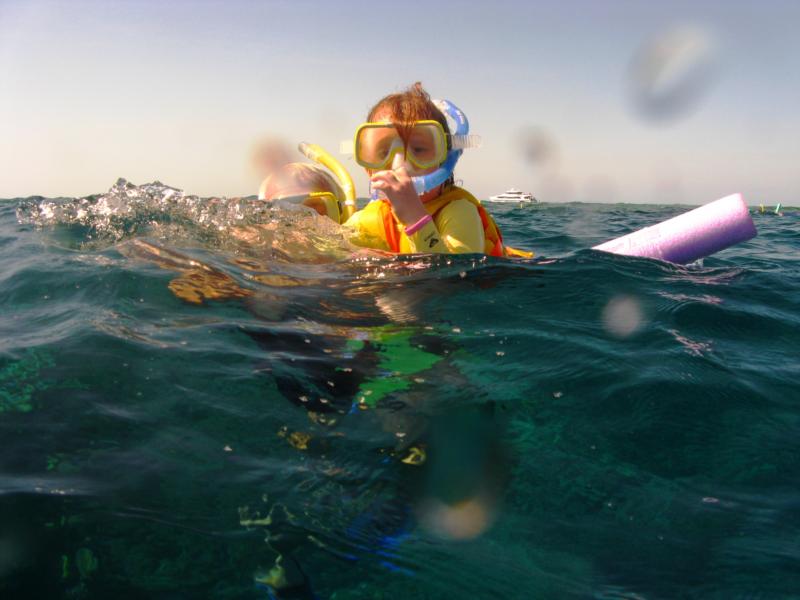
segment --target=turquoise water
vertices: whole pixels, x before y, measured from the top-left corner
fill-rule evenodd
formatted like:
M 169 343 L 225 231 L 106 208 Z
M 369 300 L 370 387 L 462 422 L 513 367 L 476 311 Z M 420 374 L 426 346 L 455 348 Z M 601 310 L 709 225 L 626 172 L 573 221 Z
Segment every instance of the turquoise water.
M 247 200 L 197 199 L 159 185 L 136 187 L 120 181 L 109 193 L 82 199 L 17 199 L 0 201 L 0 588 L 2 598 L 268 598 L 265 580 L 281 555 L 286 583 L 282 598 L 790 598 L 800 589 L 800 384 L 800 224 L 796 213 L 753 215 L 760 237 L 688 267 L 596 253 L 584 248 L 677 214 L 686 207 L 583 204 L 491 207 L 511 244 L 535 249 L 540 258 L 516 262 L 478 257 L 385 258 L 355 253 L 332 226 L 305 213 L 267 209 Z

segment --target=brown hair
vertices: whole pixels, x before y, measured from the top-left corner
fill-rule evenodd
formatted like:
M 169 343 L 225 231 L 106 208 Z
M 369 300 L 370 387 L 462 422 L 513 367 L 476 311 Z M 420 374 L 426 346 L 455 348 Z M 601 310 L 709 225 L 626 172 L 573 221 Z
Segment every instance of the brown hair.
M 445 116 L 432 101 L 429 94 L 425 91 L 420 82 L 417 82 L 404 91 L 388 95 L 377 102 L 368 113 L 367 121 L 372 121 L 379 112 L 387 112 L 399 135 L 406 146 L 408 144 L 414 122 L 420 120 L 434 120 L 440 123 L 446 133 L 450 134 L 449 127 Z M 450 150 L 451 144 L 448 134 L 447 146 Z
M 302 193 L 321 192 L 331 192 L 339 202 L 344 201 L 344 191 L 331 175 L 319 166 L 307 163 L 287 163 L 269 176 L 262 182 L 259 192 L 259 198 L 270 200 L 285 195 L 293 195 Z
M 446 142 L 448 151 L 451 149 L 450 129 L 445 116 L 432 101 L 429 94 L 423 88 L 421 82 L 417 82 L 402 92 L 387 95 L 376 103 L 368 113 L 367 121 L 372 121 L 379 112 L 387 112 L 406 149 L 412 132 L 414 122 L 420 120 L 435 120 L 441 124 L 447 136 Z M 454 177 L 452 173 L 443 186 L 447 189 L 454 184 Z

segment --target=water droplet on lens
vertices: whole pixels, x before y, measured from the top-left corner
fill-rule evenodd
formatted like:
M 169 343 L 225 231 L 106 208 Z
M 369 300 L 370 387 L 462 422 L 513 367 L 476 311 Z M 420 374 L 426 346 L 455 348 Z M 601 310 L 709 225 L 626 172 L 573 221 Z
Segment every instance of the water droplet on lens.
M 655 121 L 672 120 L 685 115 L 697 106 L 709 87 L 716 70 L 717 56 L 716 44 L 710 33 L 696 26 L 681 26 L 663 31 L 646 42 L 633 57 L 629 73 L 629 83 L 635 108 L 643 117 Z
M 603 310 L 602 315 L 602 320 L 603 326 L 607 332 L 616 337 L 621 338 L 625 338 L 630 336 L 637 332 L 644 324 L 644 317 L 643 310 L 640 303 L 636 298 L 629 296 L 616 296 L 610 300 Z
M 520 130 L 517 136 L 517 149 L 524 162 L 532 166 L 541 166 L 550 162 L 555 159 L 557 152 L 557 146 L 553 137 L 542 128 L 533 126 L 529 126 Z

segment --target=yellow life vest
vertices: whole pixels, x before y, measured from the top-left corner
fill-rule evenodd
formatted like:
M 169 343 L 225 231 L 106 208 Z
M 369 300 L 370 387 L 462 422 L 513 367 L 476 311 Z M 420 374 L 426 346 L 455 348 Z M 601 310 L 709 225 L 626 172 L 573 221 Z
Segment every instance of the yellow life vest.
M 491 215 L 487 212 L 478 199 L 462 188 L 453 186 L 443 192 L 440 196 L 425 203 L 424 207 L 431 216 L 435 217 L 437 213 L 454 200 L 465 199 L 476 207 L 483 228 L 485 241 L 484 253 L 492 256 L 505 257 L 516 257 L 531 258 L 534 254 L 528 251 L 512 248 L 503 244 L 502 233 Z M 396 253 L 400 252 L 402 238 L 407 237 L 404 226 L 398 221 L 391 208 L 390 202 L 384 198 L 370 203 L 362 210 L 367 211 L 378 211 L 383 227 L 384 238 L 391 251 Z

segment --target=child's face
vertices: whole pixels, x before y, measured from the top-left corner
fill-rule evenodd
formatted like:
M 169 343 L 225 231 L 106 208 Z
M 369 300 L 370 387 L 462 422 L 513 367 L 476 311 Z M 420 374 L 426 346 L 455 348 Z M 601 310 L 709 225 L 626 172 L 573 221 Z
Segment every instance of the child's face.
M 425 169 L 420 169 L 412 165 L 406 161 L 404 161 L 407 171 L 411 177 L 426 175 L 435 171 L 439 167 L 435 166 Z M 419 198 L 423 204 L 432 200 L 440 196 L 444 186 L 439 186 L 420 195 Z M 379 122 L 386 121 L 390 122 L 394 121 L 392 113 L 380 109 L 373 117 L 372 122 Z M 379 170 L 371 169 L 367 168 L 366 172 L 371 176 Z M 395 165 L 398 161 L 398 157 L 402 159 L 402 155 L 398 154 L 395 157 Z
M 408 173 L 412 176 L 416 176 L 425 175 L 434 172 L 438 167 L 438 165 L 424 169 L 414 166 L 409 161 L 404 161 Z M 379 110 L 373 117 L 373 122 L 381 122 L 383 121 L 394 122 L 394 115 L 387 111 L 383 110 Z M 395 159 L 391 168 L 396 168 L 398 156 L 402 159 L 400 155 L 395 155 Z M 366 169 L 367 173 L 371 175 L 379 169 Z M 412 133 L 412 138 L 409 142 L 409 146 L 413 145 L 415 141 Z

